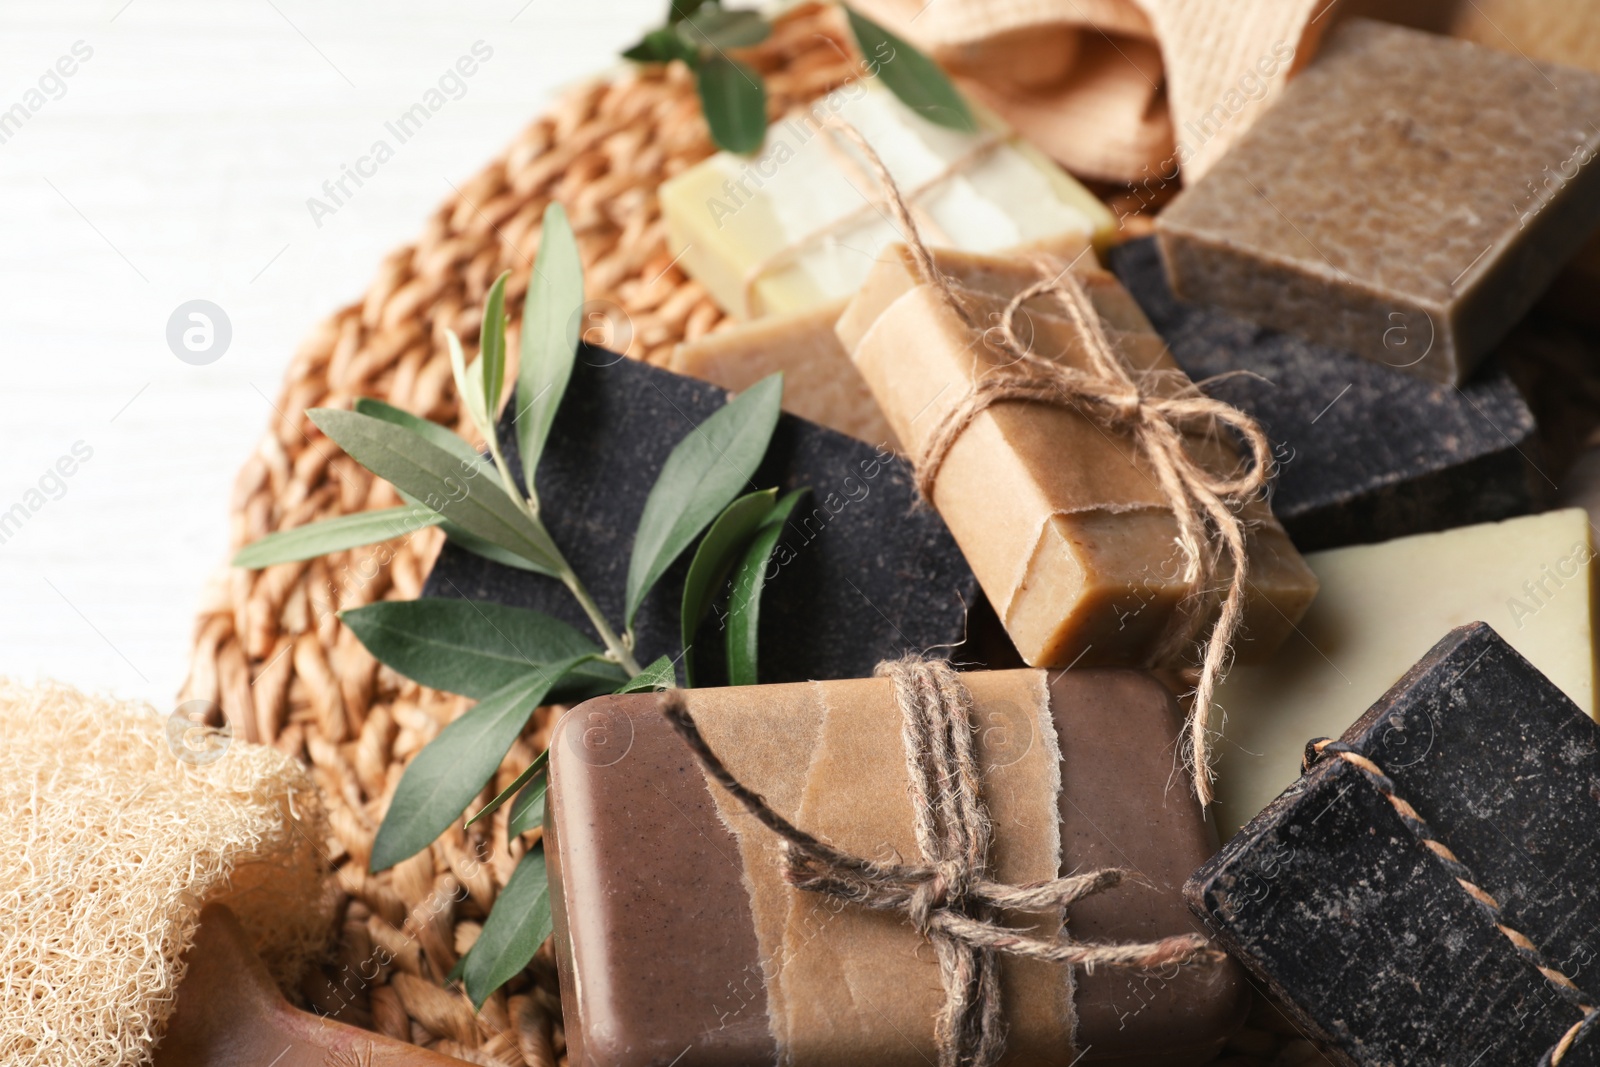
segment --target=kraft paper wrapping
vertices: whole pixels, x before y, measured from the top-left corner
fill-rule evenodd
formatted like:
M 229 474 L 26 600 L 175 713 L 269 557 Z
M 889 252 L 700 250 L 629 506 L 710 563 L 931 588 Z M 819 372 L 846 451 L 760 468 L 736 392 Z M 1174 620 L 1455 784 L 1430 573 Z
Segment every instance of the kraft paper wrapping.
M 1172 181 L 1181 169 L 1190 182 L 1202 175 L 1275 99 L 1290 76 L 1311 57 L 1337 0 L 950 0 L 930 5 L 921 0 L 858 0 L 866 13 L 935 55 L 962 79 L 965 88 L 1075 173 L 1116 182 Z
M 945 1001 L 935 952 L 901 915 L 864 909 L 790 887 L 782 880 L 779 840 L 714 783 L 707 780 L 720 814 L 738 840 L 760 949 L 771 1027 L 781 1063 L 813 1067 L 870 1063 L 887 1067 L 923 1067 L 936 1060 L 932 1021 Z M 687 690 L 682 695 L 702 734 L 733 774 L 763 795 L 776 812 L 836 847 L 867 857 L 918 863 L 899 713 L 887 678 L 762 687 L 762 713 L 752 714 L 748 689 Z M 1045 880 L 1060 874 L 1060 748 L 1050 711 L 1044 671 L 1020 670 L 964 676 L 974 700 L 984 800 L 995 823 L 991 876 L 1009 883 Z M 1070 967 L 1003 956 L 1002 985 L 1009 1030 L 1007 1064 L 1066 1064 L 1073 1061 L 1073 979 Z M 1061 913 L 1019 913 L 1005 920 L 1046 937 L 1061 928 Z
M 1188 636 L 1218 608 L 1214 591 L 1230 574 L 1223 562 L 1207 595 L 1190 597 L 1176 540 L 1177 524 L 1146 458 L 1128 435 L 1112 432 L 1065 405 L 1006 401 L 981 413 L 951 447 L 935 483 L 932 499 L 1023 658 L 1033 666 L 1065 666 L 1073 662 L 1175 667 L 1184 661 Z M 839 333 L 908 454 L 919 455 L 939 420 L 965 398 L 977 377 L 1001 367 L 1008 356 L 971 334 L 931 287 L 920 283 L 901 245 L 898 256 L 881 263 L 839 323 Z M 1308 606 L 1317 583 L 1262 500 L 1244 507 L 1253 571 L 1245 608 L 1248 641 L 1235 646 L 1242 660 L 1269 654 Z M 1168 372 L 1146 381 L 1147 391 L 1170 396 L 1190 384 L 1124 289 L 1097 267 L 1076 269 L 1107 328 L 1109 338 L 1135 372 Z M 1041 277 L 1036 265 L 938 251 L 939 268 L 961 288 L 969 311 L 981 323 L 997 323 L 1009 296 Z M 1016 329 L 1037 351 L 1079 368 L 1087 364 L 1081 337 L 1047 297 L 1027 303 Z M 1238 459 L 1231 446 L 1212 436 L 1188 435 L 1190 450 L 1211 469 L 1228 470 Z

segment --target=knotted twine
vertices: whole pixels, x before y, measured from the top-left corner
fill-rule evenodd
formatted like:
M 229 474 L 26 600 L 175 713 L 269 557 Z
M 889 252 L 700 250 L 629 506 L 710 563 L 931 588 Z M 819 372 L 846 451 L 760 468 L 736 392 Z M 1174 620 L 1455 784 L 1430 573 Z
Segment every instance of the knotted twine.
M 1003 1053 L 1006 1039 L 998 956 L 1002 953 L 1092 969 L 1102 965 L 1151 969 L 1223 957 L 1198 933 L 1144 943 L 1074 943 L 1066 933 L 1044 938 L 1000 922 L 1006 911 L 1064 910 L 1076 902 L 1121 884 L 1128 872 L 1110 868 L 1023 885 L 1007 885 L 989 878 L 989 857 L 994 831 L 982 796 L 970 693 L 949 664 L 912 657 L 881 663 L 874 674 L 890 679 L 900 714 L 914 828 L 921 864 L 885 863 L 844 853 L 792 824 L 729 771 L 701 736 L 678 690 L 662 696 L 661 710 L 709 775 L 763 825 L 782 839 L 783 877 L 792 886 L 868 908 L 901 913 L 936 950 L 946 1001 L 934 1024 L 940 1067 L 991 1067 Z
M 1177 542 L 1185 562 L 1181 580 L 1197 595 L 1209 588 L 1218 566 L 1217 541 L 1232 565 L 1225 595 L 1203 651 L 1188 726 L 1188 754 L 1198 798 L 1204 806 L 1213 802 L 1209 719 L 1215 688 L 1227 669 L 1233 641 L 1243 619 L 1248 563 L 1244 524 L 1236 510 L 1267 488 L 1272 467 L 1270 443 L 1256 420 L 1234 407 L 1202 394 L 1191 384 L 1182 395 L 1161 395 L 1149 387 L 1172 375 L 1134 374 L 1113 343 L 1080 281 L 1065 268 L 1013 295 L 994 330 L 983 330 L 963 305 L 952 282 L 940 272 L 892 176 L 859 130 L 835 118 L 826 127 L 847 137 L 863 153 L 900 228 L 919 274 L 967 328 L 1009 357 L 1009 364 L 986 371 L 934 427 L 913 463 L 919 495 L 931 504 L 936 478 L 951 448 L 975 419 L 997 402 L 1024 401 L 1072 407 L 1106 433 L 1128 435 L 1146 460 L 1178 525 Z M 1015 316 L 1029 300 L 1053 296 L 1081 337 L 1088 367 L 1082 370 L 1039 355 L 1015 331 Z M 1248 447 L 1252 460 L 1230 476 L 1216 474 L 1190 453 L 1184 429 L 1192 426 L 1213 433 L 1218 422 L 1233 429 Z M 1192 625 L 1203 622 L 1203 612 L 1195 611 Z M 1185 631 L 1178 636 L 1186 643 L 1195 634 Z

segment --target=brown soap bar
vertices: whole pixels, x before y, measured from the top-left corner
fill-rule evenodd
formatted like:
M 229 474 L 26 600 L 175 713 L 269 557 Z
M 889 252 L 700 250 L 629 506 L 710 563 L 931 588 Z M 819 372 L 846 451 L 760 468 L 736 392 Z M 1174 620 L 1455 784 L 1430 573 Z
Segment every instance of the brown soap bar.
M 933 953 L 898 915 L 862 910 L 778 884 L 757 847 L 771 838 L 708 781 L 649 695 L 592 699 L 566 716 L 553 737 L 546 830 L 569 1056 L 574 1067 L 749 1065 L 778 1061 L 778 1035 L 799 1018 L 784 1047 L 797 1064 L 922 1062 L 941 995 Z M 1048 859 L 1042 877 L 1108 866 L 1136 869 L 1147 885 L 1126 884 L 1072 907 L 1067 930 L 1084 941 L 1151 939 L 1198 929 L 1179 897 L 1182 880 L 1215 849 L 1215 836 L 1171 758 L 1180 720 L 1172 696 L 1146 673 L 1096 669 L 1067 672 L 1015 671 L 963 675 L 974 695 L 984 766 L 984 794 L 999 833 L 992 856 L 999 878 Z M 882 857 L 894 842 L 899 808 L 909 810 L 898 720 L 886 679 L 686 692 L 691 713 L 722 759 L 776 808 L 840 847 Z M 1077 974 L 1075 996 L 1066 972 L 1033 962 L 1004 972 L 1010 1024 L 1009 1062 L 1075 1064 L 1065 1003 L 1073 996 L 1082 1063 L 1185 1065 L 1206 1062 L 1238 1024 L 1243 1007 L 1241 977 L 1232 963 L 1150 975 L 1109 969 Z M 1060 791 L 1004 789 L 1008 775 L 1038 771 L 1059 772 Z M 782 952 L 762 953 L 775 902 L 793 917 Z M 1018 855 L 1029 834 L 1056 842 L 1060 854 Z M 784 773 L 797 761 L 811 792 L 803 797 Z M 862 745 L 862 730 L 882 732 L 894 744 Z M 790 756 L 818 736 L 810 761 Z M 1030 805 L 1057 818 L 1025 820 Z M 845 955 L 817 954 L 829 942 Z
M 1177 295 L 1438 381 L 1458 383 L 1503 339 L 1600 222 L 1600 168 L 1588 165 L 1600 145 L 1600 76 L 1410 29 L 1358 19 L 1340 26 L 1280 100 L 1201 181 L 1178 197 L 1158 219 L 1157 230 Z
M 668 365 L 669 369 L 739 393 L 773 372 L 784 372 L 783 410 L 875 446 L 897 447 L 893 434 L 866 385 L 837 337 L 834 327 L 847 301 L 835 301 L 812 310 L 739 322 L 676 347 Z
M 153 1067 L 443 1067 L 459 1067 L 463 1061 L 294 1008 L 284 999 L 232 913 L 225 906 L 213 905 L 203 910 L 194 945 L 185 956 L 187 972 L 179 988 L 175 1009 L 154 1052 Z
M 1193 604 L 1176 543 L 1178 525 L 1149 465 L 1128 434 L 1113 434 L 1067 405 L 1009 402 L 980 413 L 950 449 L 935 484 L 933 500 L 1020 654 L 1029 665 L 1176 666 L 1190 650 L 1168 638 Z M 1009 354 L 979 341 L 922 279 L 904 246 L 896 246 L 875 268 L 838 323 L 838 332 L 903 446 L 917 456 L 940 418 L 962 400 L 979 376 L 1010 361 Z M 1316 581 L 1263 500 L 1245 507 L 1250 567 L 1244 628 L 1234 647 L 1240 661 L 1260 660 L 1274 652 L 1315 596 Z M 1138 306 L 1112 275 L 1092 266 L 1075 268 L 1115 344 L 1134 371 L 1163 371 L 1155 388 L 1171 392 L 1188 382 Z M 1013 295 L 1040 279 L 1040 268 L 1032 262 L 937 250 L 938 269 L 957 287 L 974 321 L 995 322 Z M 1086 358 L 1078 332 L 1051 297 L 1024 305 L 1034 351 L 1081 368 Z M 1190 436 L 1190 449 L 1214 470 L 1229 469 L 1237 456 L 1215 437 Z M 1202 600 L 1199 610 L 1215 614 L 1217 599 Z

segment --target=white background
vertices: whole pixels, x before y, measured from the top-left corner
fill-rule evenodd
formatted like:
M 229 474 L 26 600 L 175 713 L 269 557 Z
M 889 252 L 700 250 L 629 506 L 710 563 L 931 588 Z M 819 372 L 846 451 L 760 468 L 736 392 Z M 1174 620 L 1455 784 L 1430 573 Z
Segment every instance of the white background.
M 361 295 L 384 253 L 416 236 L 430 211 L 571 83 L 613 66 L 616 52 L 662 15 L 666 0 L 338 0 L 4 0 L 0 7 L 0 112 L 13 106 L 79 40 L 93 55 L 0 149 L 0 510 L 45 501 L 0 548 L 0 673 L 28 680 L 49 676 L 86 688 L 170 704 L 185 674 L 195 609 L 205 580 L 225 559 L 232 479 L 267 424 L 286 365 L 300 339 L 324 314 Z M 411 106 L 480 39 L 494 50 L 458 99 L 450 101 L 333 215 L 314 221 L 305 201 L 384 136 L 383 125 Z M 166 346 L 166 322 L 177 305 L 197 297 L 216 302 L 232 321 L 233 341 L 223 357 L 207 366 L 185 365 Z M 94 453 L 51 497 L 28 492 L 79 441 Z

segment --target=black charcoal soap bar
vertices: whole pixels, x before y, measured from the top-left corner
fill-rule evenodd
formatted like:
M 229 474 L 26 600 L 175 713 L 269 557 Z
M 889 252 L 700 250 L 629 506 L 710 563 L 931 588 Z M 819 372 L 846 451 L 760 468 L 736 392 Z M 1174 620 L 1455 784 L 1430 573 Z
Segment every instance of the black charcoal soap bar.
M 1591 1005 L 1600 989 L 1600 870 L 1592 845 L 1600 836 L 1600 727 L 1484 623 L 1475 623 L 1448 634 L 1341 737 L 1353 758 L 1329 753 L 1248 825 L 1190 880 L 1185 895 L 1233 951 L 1352 1063 L 1533 1063 L 1581 1017 L 1580 1011 L 1518 951 L 1499 925 L 1526 937 L 1547 966 L 1567 976 Z M 1563 1066 L 1600 1061 L 1600 1027 L 1562 1058 Z M 1422 820 L 1404 822 L 1375 774 Z M 1497 904 L 1492 914 L 1457 879 L 1464 876 Z M 1448 849 L 1462 867 L 1444 865 L 1425 837 Z
M 977 582 L 936 511 L 918 506 L 910 467 L 893 454 L 785 413 L 749 490 L 810 488 L 774 552 L 760 610 L 760 672 L 763 683 L 868 677 L 878 661 L 911 652 L 949 654 L 966 638 L 968 609 L 981 598 Z M 723 389 L 596 349 L 583 348 L 539 466 L 538 481 L 543 521 L 614 627 L 619 626 L 633 537 L 648 494 L 673 447 L 729 398 Z M 476 598 L 543 611 L 593 634 L 586 617 L 565 588 L 554 579 L 499 565 L 447 543 L 426 582 L 424 596 Z M 692 546 L 649 593 L 636 619 L 636 657 L 642 663 L 680 654 L 679 607 Z M 717 685 L 723 659 L 719 607 L 711 612 L 697 639 L 696 683 Z M 503 421 L 500 436 L 519 481 L 521 475 L 511 426 Z
M 1196 382 L 1232 371 L 1250 372 L 1205 385 L 1206 391 L 1256 417 L 1274 443 L 1279 469 L 1272 500 L 1274 511 L 1300 551 L 1371 542 L 1506 518 L 1535 509 L 1542 501 L 1534 417 L 1509 377 L 1495 366 L 1486 367 L 1461 387 L 1432 383 L 1357 356 L 1236 318 L 1219 310 L 1182 303 L 1171 293 L 1155 239 L 1147 238 L 1120 245 L 1111 252 L 1112 268 L 1169 346 L 1176 361 Z M 1411 360 L 1428 339 L 1394 335 L 1395 364 Z

